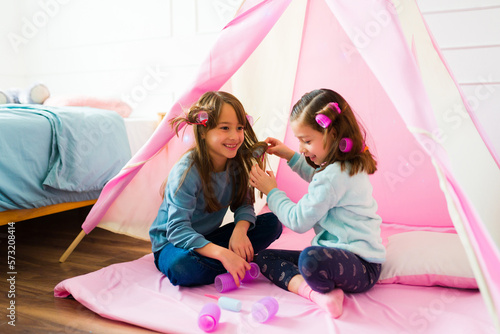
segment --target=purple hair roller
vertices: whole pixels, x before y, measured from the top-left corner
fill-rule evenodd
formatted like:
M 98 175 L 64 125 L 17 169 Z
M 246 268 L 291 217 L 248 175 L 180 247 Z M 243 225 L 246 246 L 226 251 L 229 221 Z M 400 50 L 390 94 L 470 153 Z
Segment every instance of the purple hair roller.
M 237 286 L 232 275 L 229 273 L 226 273 L 216 276 L 214 283 L 215 287 L 218 292 L 226 292 L 237 289 Z
M 339 148 L 341 152 L 347 153 L 351 151 L 353 144 L 352 140 L 349 138 L 342 138 L 339 143 Z
M 253 317 L 257 322 L 261 323 L 265 322 L 274 317 L 277 312 L 279 308 L 279 305 L 276 299 L 272 297 L 265 297 L 253 304 L 252 308 L 251 313 Z
M 232 275 L 229 273 L 225 273 L 219 275 L 215 277 L 214 284 L 217 291 L 221 293 L 231 291 L 237 289 L 237 286 Z M 256 263 L 250 262 L 251 269 L 247 271 L 244 277 L 240 282 L 249 282 L 253 280 L 259 276 L 260 270 L 259 266 Z
M 249 264 L 251 265 L 251 269 L 246 272 L 245 276 L 242 280 L 242 282 L 248 282 L 252 281 L 258 277 L 260 273 L 260 269 L 258 265 L 256 263 L 252 262 Z

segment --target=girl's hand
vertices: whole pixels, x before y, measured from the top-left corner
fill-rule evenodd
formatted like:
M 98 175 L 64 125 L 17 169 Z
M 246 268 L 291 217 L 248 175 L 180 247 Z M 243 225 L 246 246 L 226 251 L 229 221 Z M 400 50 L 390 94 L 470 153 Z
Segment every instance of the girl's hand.
M 220 260 L 223 265 L 228 272 L 232 275 L 235 282 L 238 287 L 240 286 L 240 282 L 244 277 L 247 271 L 251 269 L 251 265 L 238 255 L 232 251 L 224 248 L 223 254 L 221 254 Z
M 277 188 L 277 184 L 276 179 L 273 172 L 271 171 L 264 172 L 258 165 L 254 165 L 250 172 L 250 184 L 266 195 L 273 189 Z
M 253 260 L 254 252 L 252 244 L 250 240 L 246 234 L 234 233 L 234 231 L 229 241 L 229 249 L 242 258 L 248 262 L 250 262 Z
M 270 154 L 273 154 L 279 157 L 288 161 L 292 158 L 295 152 L 288 147 L 280 141 L 277 139 L 271 137 L 267 137 L 269 138 L 266 138 L 265 142 L 269 144 L 269 146 L 266 152 Z
M 254 251 L 253 246 L 250 240 L 247 235 L 248 228 L 250 227 L 250 223 L 247 221 L 240 221 L 236 223 L 236 224 L 230 239 L 229 242 L 228 248 L 235 253 L 248 262 L 252 262 L 254 255 Z

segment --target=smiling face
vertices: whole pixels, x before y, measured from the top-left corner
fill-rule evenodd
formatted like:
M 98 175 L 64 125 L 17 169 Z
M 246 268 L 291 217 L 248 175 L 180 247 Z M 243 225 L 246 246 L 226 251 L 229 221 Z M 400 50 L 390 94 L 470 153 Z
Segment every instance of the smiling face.
M 294 134 L 299 140 L 299 153 L 303 154 L 311 160 L 315 164 L 319 166 L 325 161 L 330 149 L 331 141 L 329 139 L 325 148 L 324 141 L 324 137 L 323 133 L 314 129 L 310 126 L 303 123 L 300 118 L 291 122 L 291 128 Z
M 216 172 L 220 172 L 224 170 L 226 165 L 227 160 L 235 157 L 244 140 L 244 126 L 238 120 L 235 110 L 231 105 L 224 103 L 221 110 L 217 124 L 213 129 L 208 130 L 204 136 L 209 154 Z

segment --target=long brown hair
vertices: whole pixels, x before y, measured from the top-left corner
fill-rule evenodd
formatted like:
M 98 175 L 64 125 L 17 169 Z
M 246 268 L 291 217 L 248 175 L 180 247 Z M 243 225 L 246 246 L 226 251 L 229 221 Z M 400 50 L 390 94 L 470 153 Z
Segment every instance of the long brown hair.
M 192 152 L 193 161 L 191 165 L 186 171 L 180 182 L 179 187 L 182 185 L 189 169 L 195 166 L 199 172 L 203 189 L 207 212 L 214 212 L 222 209 L 222 205 L 218 201 L 214 193 L 211 175 L 214 168 L 205 140 L 203 139 L 206 132 L 216 127 L 218 122 L 221 111 L 224 104 L 228 104 L 232 106 L 236 113 L 238 120 L 244 127 L 244 140 L 235 157 L 229 160 L 225 169 L 228 169 L 234 185 L 231 203 L 231 207 L 237 207 L 242 205 L 248 201 L 253 204 L 255 200 L 254 195 L 254 188 L 249 185 L 249 173 L 253 164 L 258 163 L 261 168 L 265 168 L 263 160 L 253 158 L 250 148 L 258 141 L 250 123 L 246 116 L 247 115 L 242 104 L 236 97 L 229 93 L 221 91 L 209 91 L 202 95 L 197 102 L 193 104 L 185 114 L 170 120 L 171 125 L 175 130 L 178 136 L 180 128 L 183 124 L 192 124 L 195 140 L 195 146 L 187 152 Z M 200 124 L 199 115 L 203 112 L 207 114 L 208 118 L 205 124 Z
M 342 96 L 333 90 L 327 89 L 318 89 L 305 94 L 301 98 L 293 107 L 290 118 L 291 121 L 300 121 L 302 124 L 310 126 L 315 130 L 323 133 L 323 141 L 325 149 L 330 141 L 331 146 L 324 163 L 318 171 L 322 171 L 328 165 L 338 161 L 341 165 L 341 171 L 345 170 L 347 162 L 350 164 L 350 175 L 352 176 L 362 171 L 372 175 L 377 170 L 375 158 L 368 149 L 365 149 L 366 133 L 364 129 L 357 121 L 355 115 L 350 106 Z M 338 146 L 342 138 L 348 138 L 352 140 L 352 149 L 348 152 L 342 152 Z M 317 114 L 322 114 L 328 117 L 331 121 L 330 125 L 324 128 L 317 123 L 316 118 Z M 331 102 L 339 104 L 340 112 L 330 105 Z M 306 157 L 308 164 L 316 168 L 319 167 Z

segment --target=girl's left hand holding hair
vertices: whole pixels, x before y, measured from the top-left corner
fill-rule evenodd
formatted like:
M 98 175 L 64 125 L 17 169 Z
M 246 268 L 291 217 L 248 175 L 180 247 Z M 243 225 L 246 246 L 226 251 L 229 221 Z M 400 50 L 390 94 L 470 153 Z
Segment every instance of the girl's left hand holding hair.
M 251 170 L 250 175 L 250 184 L 266 195 L 268 195 L 272 189 L 277 188 L 277 184 L 275 176 L 273 172 L 271 171 L 264 172 L 258 165 L 254 165 Z

